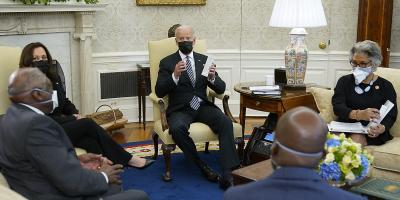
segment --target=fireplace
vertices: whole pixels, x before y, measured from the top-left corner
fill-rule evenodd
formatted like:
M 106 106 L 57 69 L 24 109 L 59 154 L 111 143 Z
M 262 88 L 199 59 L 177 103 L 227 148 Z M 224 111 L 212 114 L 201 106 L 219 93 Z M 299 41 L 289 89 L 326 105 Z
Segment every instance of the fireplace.
M 104 10 L 106 4 L 87 5 L 87 4 L 71 2 L 63 4 L 59 3 L 46 6 L 42 5 L 28 6 L 8 0 L 0 0 L 0 45 L 15 46 L 22 47 L 31 42 L 42 42 L 48 47 L 53 57 L 61 63 L 66 77 L 67 95 L 78 107 L 82 114 L 86 114 L 94 112 L 95 92 L 96 73 L 92 70 L 92 42 L 96 37 L 94 20 L 95 12 Z

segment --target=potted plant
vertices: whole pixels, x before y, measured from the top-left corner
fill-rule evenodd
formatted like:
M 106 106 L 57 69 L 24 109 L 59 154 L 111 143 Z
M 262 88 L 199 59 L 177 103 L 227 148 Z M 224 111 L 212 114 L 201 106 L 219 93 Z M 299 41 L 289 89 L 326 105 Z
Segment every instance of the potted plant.
M 362 150 L 361 144 L 355 142 L 350 139 L 352 138 L 346 138 L 345 134 L 342 133 L 339 135 L 328 133 L 327 141 L 325 147 L 326 154 L 325 158 L 321 161 L 318 169 L 319 175 L 325 180 L 332 185 L 337 186 L 343 186 L 346 184 L 350 185 L 353 183 L 363 180 L 368 174 L 373 158 L 366 150 Z

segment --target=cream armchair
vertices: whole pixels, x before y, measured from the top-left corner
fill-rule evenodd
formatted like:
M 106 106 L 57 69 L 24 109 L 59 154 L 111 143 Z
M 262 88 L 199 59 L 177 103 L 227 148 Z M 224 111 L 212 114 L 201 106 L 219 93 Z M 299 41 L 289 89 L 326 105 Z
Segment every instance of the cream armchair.
M 400 165 L 397 164 L 400 163 L 400 116 L 398 116 L 396 121 L 390 131 L 393 136 L 393 140 L 389 141 L 385 144 L 380 146 L 365 146 L 374 157 L 373 167 L 371 173 L 372 177 L 378 177 L 390 179 L 400 181 Z M 328 123 L 336 118 L 335 114 L 334 116 L 331 100 L 333 94 L 333 90 L 330 90 L 318 88 L 311 88 L 310 91 L 314 96 L 317 106 L 320 112 L 320 116 Z M 400 103 L 400 69 L 396 69 L 384 68 L 379 67 L 376 74 L 388 80 L 392 83 L 397 94 L 397 102 L 392 102 L 397 104 L 399 107 Z
M 0 116 L 4 114 L 9 106 L 10 106 L 10 102 L 8 98 L 8 94 L 7 90 L 8 86 L 8 80 L 9 76 L 13 71 L 17 69 L 21 52 L 21 49 L 17 47 L 0 46 L 0 65 L 1 69 L 0 74 Z M 8 183 L 0 171 L 0 199 L 13 199 L 17 200 L 22 199 L 26 199 L 21 196 L 10 189 Z
M 149 48 L 150 70 L 152 92 L 149 96 L 153 103 L 153 112 L 154 122 L 153 139 L 155 152 L 153 158 L 156 159 L 158 155 L 158 139 L 161 139 L 162 145 L 162 149 L 166 165 L 165 172 L 162 179 L 169 182 L 172 178 L 171 173 L 171 166 L 170 162 L 171 158 L 171 152 L 177 147 L 168 131 L 168 127 L 166 115 L 167 104 L 168 102 L 168 97 L 160 98 L 157 97 L 154 92 L 157 79 L 160 60 L 169 55 L 177 51 L 178 49 L 175 42 L 175 38 L 168 38 L 158 41 L 149 41 Z M 234 133 L 235 141 L 238 146 L 239 157 L 242 158 L 242 154 L 244 146 L 244 142 L 243 138 L 241 125 L 234 120 L 228 106 L 228 101 L 230 93 L 228 92 L 219 95 L 210 89 L 208 87 L 208 98 L 212 101 L 217 98 L 223 101 L 223 106 L 225 114 L 232 120 Z M 218 138 L 206 124 L 200 123 L 191 123 L 189 130 L 190 136 L 196 144 L 197 143 L 206 142 L 206 147 L 205 152 L 208 152 L 208 142 L 218 140 Z M 206 44 L 205 40 L 196 40 L 196 44 L 194 47 L 194 51 L 201 53 L 206 53 Z

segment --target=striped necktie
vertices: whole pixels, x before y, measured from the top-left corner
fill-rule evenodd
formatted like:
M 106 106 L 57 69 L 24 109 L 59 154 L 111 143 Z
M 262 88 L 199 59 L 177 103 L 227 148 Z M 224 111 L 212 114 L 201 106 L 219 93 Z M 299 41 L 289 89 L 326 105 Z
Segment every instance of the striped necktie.
M 192 86 L 195 87 L 195 78 L 191 63 L 190 58 L 189 56 L 186 56 L 186 70 L 189 77 L 191 81 Z M 190 105 L 194 110 L 198 110 L 199 106 L 200 108 L 200 103 L 198 97 L 194 95 L 191 101 L 190 100 Z

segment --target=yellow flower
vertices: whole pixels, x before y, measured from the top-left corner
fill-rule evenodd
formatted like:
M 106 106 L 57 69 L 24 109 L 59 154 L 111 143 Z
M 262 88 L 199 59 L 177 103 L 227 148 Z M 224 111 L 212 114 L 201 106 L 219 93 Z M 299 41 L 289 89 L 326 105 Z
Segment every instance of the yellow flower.
M 345 155 L 342 160 L 342 163 L 347 166 L 348 165 L 352 162 L 351 157 L 349 155 Z
M 351 180 L 349 181 L 355 180 L 355 176 L 353 172 L 351 171 L 350 171 L 346 174 L 345 179 L 347 180 Z
M 329 153 L 326 155 L 325 162 L 328 163 L 333 162 L 335 159 L 335 157 L 333 153 Z

